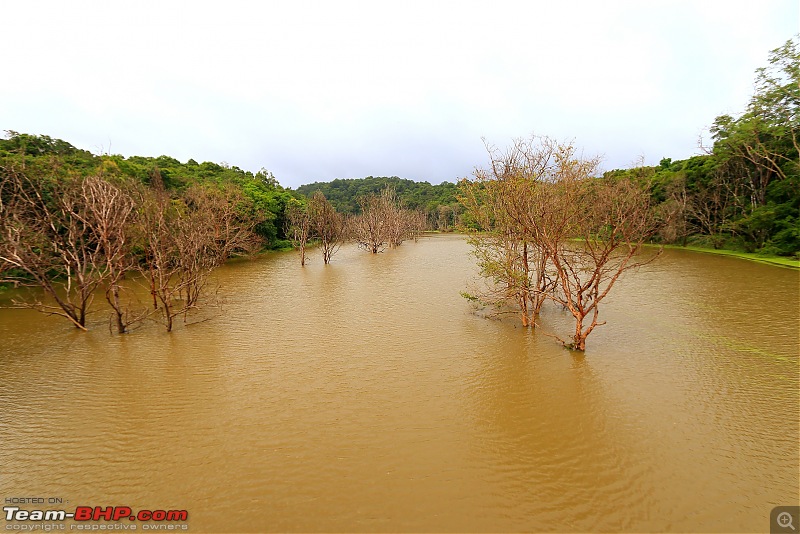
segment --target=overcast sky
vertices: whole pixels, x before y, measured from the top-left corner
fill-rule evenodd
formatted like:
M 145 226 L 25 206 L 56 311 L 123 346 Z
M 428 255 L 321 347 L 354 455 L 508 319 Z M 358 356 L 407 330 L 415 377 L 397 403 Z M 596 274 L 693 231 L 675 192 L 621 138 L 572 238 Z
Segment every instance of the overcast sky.
M 464 177 L 487 160 L 481 138 L 500 146 L 533 133 L 575 141 L 587 155 L 604 155 L 604 169 L 627 167 L 642 155 L 650 165 L 665 157 L 682 159 L 697 153 L 698 138 L 720 113 L 740 113 L 752 93 L 755 69 L 766 64 L 768 52 L 782 44 L 800 29 L 798 0 L 586 1 L 400 1 L 388 2 L 216 1 L 45 2 L 28 0 L 2 3 L 0 23 L 3 50 L 0 74 L 0 129 L 54 136 L 93 152 L 153 156 L 165 154 L 185 160 L 225 162 L 247 170 L 269 169 L 284 186 L 343 178 L 392 175 L 435 183 Z

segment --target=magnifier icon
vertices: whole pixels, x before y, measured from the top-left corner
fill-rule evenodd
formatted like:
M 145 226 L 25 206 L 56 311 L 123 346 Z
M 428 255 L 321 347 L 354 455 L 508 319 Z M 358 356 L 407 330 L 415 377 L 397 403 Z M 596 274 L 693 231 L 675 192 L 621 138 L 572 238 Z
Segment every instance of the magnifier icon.
M 792 531 L 796 531 L 795 526 L 794 528 L 792 520 L 792 516 L 789 512 L 785 511 L 777 515 L 776 521 L 778 525 L 782 528 L 791 528 Z

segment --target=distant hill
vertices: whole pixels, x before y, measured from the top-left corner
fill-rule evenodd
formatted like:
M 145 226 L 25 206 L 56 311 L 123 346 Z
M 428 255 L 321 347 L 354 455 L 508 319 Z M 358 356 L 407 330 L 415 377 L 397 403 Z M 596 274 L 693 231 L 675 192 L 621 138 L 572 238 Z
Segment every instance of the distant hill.
M 449 182 L 444 182 L 438 185 L 432 185 L 428 182 L 418 182 L 397 177 L 375 177 L 369 176 L 365 178 L 353 179 L 336 179 L 330 182 L 317 182 L 300 186 L 296 191 L 308 197 L 316 191 L 320 190 L 339 212 L 355 214 L 359 212 L 358 198 L 373 193 L 377 193 L 387 185 L 393 185 L 398 196 L 406 209 L 420 209 L 430 213 L 437 211 L 440 205 L 449 206 L 457 203 L 456 195 L 457 191 L 457 185 Z

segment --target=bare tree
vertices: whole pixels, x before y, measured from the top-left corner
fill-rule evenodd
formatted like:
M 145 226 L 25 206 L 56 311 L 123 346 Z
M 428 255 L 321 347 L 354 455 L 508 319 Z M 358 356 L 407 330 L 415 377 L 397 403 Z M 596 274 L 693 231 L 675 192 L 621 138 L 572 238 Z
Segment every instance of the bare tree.
M 308 207 L 308 211 L 313 234 L 320 242 L 320 246 L 325 264 L 329 264 L 333 255 L 338 251 L 345 237 L 345 222 L 343 216 L 337 212 L 333 205 L 327 200 L 321 191 L 316 191 L 309 200 Z
M 66 317 L 80 330 L 86 330 L 86 318 L 95 290 L 109 274 L 101 268 L 103 252 L 87 219 L 80 179 L 56 177 L 54 168 L 51 176 L 31 174 L 30 170 L 22 172 L 10 167 L 3 167 L 0 172 L 0 271 L 5 273 L 4 279 L 20 285 L 38 286 L 55 301 L 55 305 L 48 304 L 39 299 L 15 301 L 15 306 L 31 308 L 46 313 Z
M 372 194 L 357 199 L 362 212 L 351 220 L 351 231 L 359 246 L 374 254 L 383 251 L 387 245 L 389 238 L 388 226 L 385 215 L 385 197 Z
M 489 168 L 475 170 L 475 181 L 461 181 L 461 199 L 472 219 L 484 229 L 485 233 L 473 236 L 470 240 L 483 277 L 488 281 L 487 286 L 474 298 L 482 303 L 494 306 L 499 313 L 518 312 L 523 326 L 533 326 L 548 293 L 554 285 L 554 279 L 548 271 L 548 253 L 542 242 L 543 213 L 549 208 L 550 199 L 545 194 L 551 177 L 553 161 L 557 144 L 546 138 L 533 137 L 515 141 L 505 153 L 487 145 L 490 162 Z
M 295 199 L 291 199 L 286 208 L 286 217 L 287 223 L 286 234 L 291 240 L 294 246 L 299 249 L 301 266 L 304 266 L 306 262 L 306 250 L 311 234 L 311 218 L 308 210 L 308 206 Z
M 599 306 L 623 273 L 652 261 L 659 253 L 640 255 L 643 243 L 659 229 L 653 212 L 650 208 L 648 191 L 632 179 L 594 179 L 589 172 L 595 165 L 582 161 L 568 161 L 564 179 L 554 185 L 552 218 L 545 224 L 546 233 L 543 241 L 556 272 L 559 290 L 547 296 L 568 309 L 575 319 L 575 327 L 571 342 L 562 342 L 571 349 L 585 351 L 586 340 L 595 328 L 606 323 L 599 321 Z M 572 174 L 575 169 L 579 169 L 577 175 Z M 575 239 L 567 242 L 566 237 Z
M 91 232 L 103 262 L 102 268 L 106 284 L 105 296 L 114 313 L 117 332 L 121 334 L 126 332 L 128 326 L 144 317 L 147 313 L 131 314 L 130 309 L 121 301 L 122 280 L 127 272 L 132 269 L 134 263 L 131 251 L 132 242 L 130 229 L 135 212 L 135 206 L 133 198 L 121 188 L 98 176 L 89 176 L 82 181 L 80 192 L 84 209 L 76 214 Z
M 167 332 L 172 330 L 174 318 L 181 313 L 182 308 L 175 309 L 180 289 L 179 274 L 181 270 L 179 249 L 177 241 L 177 230 L 175 222 L 178 217 L 177 211 L 167 193 L 160 187 L 142 191 L 137 201 L 139 213 L 137 227 L 144 251 L 144 259 L 136 266 L 148 283 L 152 299 L 153 312 L 162 310 Z
M 388 242 L 390 248 L 396 248 L 406 239 L 411 235 L 411 220 L 409 212 L 403 208 L 394 187 L 387 185 L 380 193 L 381 204 L 381 209 Z
M 375 253 L 381 252 L 388 246 L 395 249 L 405 240 L 413 237 L 419 232 L 422 225 L 419 215 L 403 207 L 393 187 L 388 185 L 378 194 L 370 194 L 358 199 L 361 213 L 351 221 L 351 232 L 360 247 Z
M 570 311 L 576 321 L 571 343 L 558 339 L 569 348 L 585 350 L 586 337 L 599 325 L 599 306 L 623 272 L 652 260 L 654 256 L 638 256 L 642 244 L 659 228 L 650 207 L 648 190 L 636 179 L 615 180 L 595 178 L 599 160 L 579 158 L 572 143 L 558 143 L 546 138 L 533 137 L 527 140 L 517 140 L 506 153 L 487 146 L 492 166 L 475 171 L 475 181 L 462 181 L 462 200 L 470 215 L 486 232 L 471 239 L 482 275 L 488 282 L 488 290 L 468 298 L 495 305 L 499 310 L 518 311 L 524 326 L 533 326 L 545 300 L 552 300 Z
M 255 249 L 259 242 L 253 231 L 257 222 L 246 215 L 250 210 L 236 208 L 245 199 L 232 190 L 221 190 L 196 186 L 188 190 L 181 199 L 171 199 L 164 190 L 157 187 L 143 192 L 140 201 L 139 225 L 145 251 L 145 260 L 137 267 L 149 282 L 154 309 L 161 309 L 167 331 L 172 331 L 175 317 L 183 315 L 185 322 L 189 312 L 197 309 L 206 293 L 209 274 L 234 253 L 248 253 Z
M 249 215 L 253 211 L 245 208 L 248 202 L 238 190 L 228 187 L 223 188 L 195 186 L 185 192 L 182 199 L 186 209 L 181 211 L 177 221 L 178 245 L 183 282 L 181 292 L 186 310 L 195 308 L 203 294 L 210 273 L 234 254 L 252 254 L 261 244 L 254 231 L 257 221 Z
M 419 237 L 428 229 L 428 217 L 424 210 L 419 209 L 417 210 L 408 212 L 410 232 L 415 242 L 417 241 Z

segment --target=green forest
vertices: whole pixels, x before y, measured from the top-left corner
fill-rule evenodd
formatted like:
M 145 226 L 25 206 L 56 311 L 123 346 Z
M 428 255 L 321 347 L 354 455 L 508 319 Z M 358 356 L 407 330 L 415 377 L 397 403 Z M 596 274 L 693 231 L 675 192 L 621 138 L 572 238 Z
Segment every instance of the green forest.
M 798 149 L 798 132 L 800 128 L 800 52 L 797 38 L 770 52 L 768 65 L 756 70 L 755 91 L 742 114 L 737 117 L 722 115 L 715 118 L 710 129 L 711 145 L 703 148 L 705 154 L 680 161 L 663 158 L 658 166 L 644 169 L 653 204 L 661 211 L 666 224 L 656 238 L 663 243 L 695 244 L 708 247 L 796 257 L 800 251 L 800 153 Z M 641 174 L 641 170 L 617 170 L 606 174 L 618 176 L 634 173 Z
M 657 166 L 606 171 L 605 176 L 636 175 L 650 191 L 652 206 L 659 211 L 666 225 L 652 240 L 659 243 L 696 246 L 793 257 L 800 253 L 800 177 L 798 158 L 798 108 L 800 104 L 800 65 L 797 38 L 770 52 L 768 65 L 756 71 L 755 91 L 740 116 L 720 115 L 713 120 L 707 145 L 700 154 L 681 161 L 664 157 Z M 458 177 L 437 185 L 394 177 L 372 177 L 316 182 L 298 187 L 295 191 L 281 186 L 275 176 L 265 169 L 253 173 L 231 165 L 189 160 L 185 164 L 169 156 L 150 157 L 95 154 L 75 148 L 69 142 L 45 136 L 6 131 L 6 139 L 0 139 L 0 165 L 4 168 L 24 168 L 26 172 L 55 177 L 101 175 L 117 180 L 148 185 L 158 173 L 165 189 L 176 199 L 192 186 L 238 189 L 250 204 L 250 210 L 259 220 L 255 229 L 266 249 L 289 247 L 285 230 L 287 205 L 293 197 L 301 202 L 320 190 L 340 214 L 359 214 L 359 199 L 392 186 L 404 208 L 424 212 L 431 230 L 478 229 L 475 222 L 463 217 L 464 207 L 459 202 Z
M 172 197 L 178 198 L 191 187 L 200 185 L 216 189 L 235 188 L 252 204 L 250 208 L 259 220 L 255 231 L 263 239 L 265 248 L 279 248 L 288 246 L 288 242 L 284 241 L 284 215 L 287 203 L 293 196 L 292 192 L 282 187 L 271 173 L 263 169 L 254 174 L 234 166 L 209 162 L 198 163 L 191 158 L 185 164 L 169 156 L 150 157 L 134 156 L 126 158 L 120 155 L 103 154 L 97 155 L 76 148 L 67 141 L 52 138 L 46 135 L 35 135 L 6 131 L 6 139 L 0 140 L 0 165 L 5 173 L 11 168 L 22 169 L 30 176 L 48 176 L 53 179 L 98 175 L 119 183 L 151 186 L 155 176 Z
M 477 167 L 472 177 L 436 185 L 394 177 L 372 177 L 316 182 L 291 191 L 266 169 L 254 173 L 224 163 L 181 161 L 168 156 L 150 157 L 92 153 L 50 136 L 7 131 L 0 143 L 0 283 L 38 287 L 55 303 L 29 299 L 19 305 L 68 318 L 77 328 L 85 328 L 85 317 L 97 289 L 101 289 L 115 314 L 119 334 L 148 315 L 159 314 L 169 331 L 176 316 L 186 317 L 206 299 L 209 274 L 231 257 L 272 249 L 299 248 L 303 265 L 306 247 L 318 245 L 327 264 L 343 242 L 353 242 L 375 254 L 427 231 L 469 231 L 484 275 L 518 291 L 497 301 L 519 300 L 524 324 L 532 323 L 545 296 L 553 294 L 549 271 L 585 272 L 569 243 L 583 238 L 588 252 L 603 252 L 591 265 L 603 272 L 609 259 L 624 247 L 628 252 L 618 272 L 635 265 L 639 246 L 647 243 L 720 249 L 797 259 L 800 254 L 800 167 L 798 137 L 800 98 L 800 57 L 797 38 L 770 52 L 768 65 L 756 71 L 756 89 L 742 114 L 717 116 L 702 154 L 683 160 L 662 159 L 658 165 L 600 172 L 600 158 L 578 158 L 576 144 L 537 136 L 514 140 L 506 152 L 487 144 L 488 168 Z M 126 303 L 124 278 L 131 271 L 150 284 L 151 307 L 137 310 Z M 577 309 L 575 346 L 583 348 L 582 322 L 589 312 Z
M 330 182 L 316 182 L 298 187 L 297 192 L 305 197 L 309 197 L 316 191 L 321 191 L 339 212 L 347 214 L 356 214 L 360 212 L 358 199 L 370 194 L 377 194 L 388 186 L 393 187 L 404 207 L 411 210 L 422 210 L 434 221 L 442 207 L 458 212 L 458 188 L 457 184 L 445 181 L 437 185 L 431 185 L 428 181 L 418 182 L 397 177 L 368 177 L 359 179 L 336 179 Z

